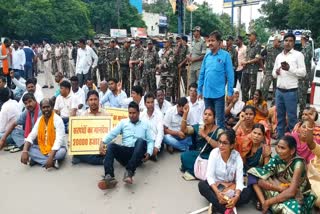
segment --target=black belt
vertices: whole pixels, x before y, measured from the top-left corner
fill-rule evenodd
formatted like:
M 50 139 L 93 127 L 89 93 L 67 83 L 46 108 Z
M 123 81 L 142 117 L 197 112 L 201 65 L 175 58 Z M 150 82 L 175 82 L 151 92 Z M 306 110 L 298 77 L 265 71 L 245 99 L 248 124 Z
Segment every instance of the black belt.
M 279 91 L 284 93 L 287 92 L 293 92 L 297 91 L 297 88 L 287 89 L 276 88 L 279 90 Z

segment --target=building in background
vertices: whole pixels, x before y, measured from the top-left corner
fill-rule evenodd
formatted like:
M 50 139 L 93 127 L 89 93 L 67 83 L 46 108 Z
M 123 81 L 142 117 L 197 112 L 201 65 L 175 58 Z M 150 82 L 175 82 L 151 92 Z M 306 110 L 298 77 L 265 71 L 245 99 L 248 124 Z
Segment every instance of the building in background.
M 142 14 L 142 8 L 143 0 L 131 0 L 129 1 L 131 5 L 135 7 L 138 11 L 139 14 Z
M 143 15 L 143 19 L 147 27 L 147 32 L 149 36 L 154 36 L 166 34 L 168 25 L 167 22 L 167 17 L 156 13 L 151 13 L 143 12 L 142 17 Z

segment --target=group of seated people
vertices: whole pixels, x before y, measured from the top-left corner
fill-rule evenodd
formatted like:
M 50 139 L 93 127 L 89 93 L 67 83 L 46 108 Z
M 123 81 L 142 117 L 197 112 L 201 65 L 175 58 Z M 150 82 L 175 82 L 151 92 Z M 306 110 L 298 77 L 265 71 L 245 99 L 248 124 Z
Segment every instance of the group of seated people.
M 174 106 L 166 100 L 164 92 L 159 88 L 154 94 L 150 92 L 143 93 L 141 86 L 133 86 L 129 99 L 116 78 L 100 82 L 100 91 L 89 78 L 84 86 L 80 87 L 77 77 L 72 77 L 68 80 L 56 74 L 56 82 L 60 85 L 54 98 L 45 98 L 40 101 L 35 97 L 36 81 L 26 80 L 26 90 L 21 99 L 24 105 L 22 112 L 18 102 L 10 98 L 10 89 L 0 86 L 0 100 L 3 104 L 0 113 L 0 149 L 13 152 L 22 151 L 21 162 L 32 166 L 37 164 L 47 168 L 58 168 L 61 161 L 65 158 L 68 147 L 67 140 L 69 116 L 104 116 L 109 115 L 107 107 L 128 108 L 128 118 L 121 120 L 115 128 L 105 135 L 99 147 L 100 155 L 76 155 L 72 157 L 72 164 L 85 163 L 104 166 L 104 177 L 97 185 L 102 190 L 114 188 L 118 182 L 114 173 L 114 158 L 126 168 L 123 178 L 124 183 L 132 184 L 136 170 L 140 165 L 149 160 L 157 161 L 166 146 L 168 153 L 181 152 L 181 171 L 200 181 L 198 185 L 200 194 L 210 202 L 210 211 L 217 213 L 232 213 L 234 208 L 255 199 L 257 209 L 265 213 L 310 213 L 314 205 L 320 207 L 319 183 L 310 177 L 309 167 L 320 179 L 320 170 L 317 160 L 320 155 L 319 129 L 316 124 L 318 113 L 312 108 L 306 108 L 300 121 L 292 132 L 278 140 L 275 147 L 276 155 L 272 154 L 271 144 L 272 132 L 272 124 L 266 102 L 262 98 L 261 92 L 257 90 L 253 98 L 245 104 L 239 98 L 239 91 L 235 90 L 234 95 L 226 101 L 226 127 L 219 127 L 216 122 L 216 116 L 212 107 L 205 107 L 203 100 L 198 100 L 197 91 L 197 84 L 193 83 L 188 88 L 189 96 L 178 99 Z M 121 143 L 115 143 L 114 139 L 121 135 Z M 205 164 L 199 168 L 200 163 Z

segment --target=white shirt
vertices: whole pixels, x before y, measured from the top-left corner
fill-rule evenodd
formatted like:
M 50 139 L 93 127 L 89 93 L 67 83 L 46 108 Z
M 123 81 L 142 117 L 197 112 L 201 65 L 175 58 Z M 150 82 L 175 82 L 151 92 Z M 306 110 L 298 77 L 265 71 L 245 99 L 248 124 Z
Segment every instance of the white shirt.
M 25 53 L 23 50 L 18 48 L 17 50 L 13 49 L 12 50 L 12 68 L 15 69 L 20 70 L 24 70 L 24 66 L 26 62 L 26 58 Z
M 245 104 L 243 101 L 239 100 L 234 104 L 234 105 L 230 111 L 230 112 L 233 116 L 237 116 L 242 110 L 244 108 Z
M 244 187 L 243 180 L 243 162 L 240 155 L 236 150 L 232 150 L 231 154 L 227 162 L 227 163 L 222 159 L 221 154 L 219 148 L 216 148 L 211 151 L 208 161 L 207 173 L 206 175 L 208 183 L 210 186 L 218 182 L 235 182 L 236 185 L 236 189 L 242 191 Z
M 164 116 L 168 110 L 172 107 L 172 104 L 168 101 L 164 99 L 164 101 L 161 109 L 159 106 L 159 104 L 157 100 L 155 100 L 155 108 L 156 108 L 162 112 Z
M 101 101 L 102 98 L 108 93 L 109 93 L 110 90 L 108 88 L 106 92 L 104 92 L 100 90 L 99 93 L 99 100 Z
M 39 86 L 37 83 L 36 88 L 34 95 L 36 99 L 37 103 L 40 103 L 44 97 L 40 84 Z M 22 111 L 25 106 L 22 99 L 23 99 L 23 96 L 27 93 L 29 92 L 27 91 L 25 91 L 21 97 L 21 99 L 19 101 L 19 110 Z
M 17 101 L 10 99 L 4 103 L 0 112 L 0 133 L 4 133 L 12 122 L 18 117 L 20 113 L 18 103 Z
M 122 108 L 128 108 L 129 103 L 133 101 L 133 98 L 132 97 L 128 97 L 130 98 L 123 99 L 121 104 Z M 144 102 L 144 96 L 142 96 L 139 104 L 139 108 L 140 112 L 143 112 L 146 108 Z
M 243 65 L 242 67 L 241 64 L 241 63 L 246 61 L 246 55 L 247 47 L 243 44 L 240 49 L 237 45 L 236 49 L 238 52 L 238 66 L 236 70 L 236 71 L 240 71 L 244 69 Z
M 71 93 L 71 91 L 67 97 L 64 97 L 60 95 L 56 98 L 55 107 L 54 105 L 54 110 L 56 110 L 60 111 L 60 116 L 63 118 L 68 118 L 70 116 L 71 110 L 72 108 L 76 108 L 79 106 L 72 106 L 72 102 L 73 98 Z
M 70 91 L 72 98 L 72 102 L 71 107 L 75 109 L 77 109 L 77 115 L 80 115 L 81 111 L 82 113 L 81 109 L 78 109 L 78 107 L 81 103 L 83 106 L 82 110 L 83 109 L 84 109 L 86 103 L 85 94 L 82 88 L 79 87 L 78 91 L 74 93 L 72 90 Z
M 52 50 L 51 46 L 47 43 L 44 47 L 43 52 L 43 60 L 46 60 L 51 58 L 50 54 L 52 51 Z
M 293 49 L 286 54 L 285 54 L 283 50 L 276 58 L 276 59 L 272 73 L 273 77 L 278 79 L 277 80 L 277 87 L 281 89 L 291 89 L 298 88 L 298 79 L 302 78 L 306 76 L 306 67 L 304 61 L 304 55 L 300 52 Z M 286 62 L 288 63 L 290 67 L 288 71 L 287 71 L 280 69 L 280 75 L 276 75 L 276 70 L 281 67 L 281 62 Z
M 55 135 L 55 140 L 52 148 L 50 149 L 53 150 L 58 150 L 61 148 L 59 147 L 64 147 L 66 146 L 65 135 L 65 127 L 62 118 L 58 115 L 53 112 L 51 113 L 54 114 L 54 125 L 56 134 Z M 38 135 L 38 131 L 40 120 L 43 116 L 42 116 L 38 118 L 28 137 L 24 140 L 32 144 L 34 143 L 33 141 L 35 140 Z
M 181 124 L 182 118 L 182 116 L 178 114 L 177 107 L 177 105 L 176 105 L 174 106 L 173 106 L 169 109 L 164 117 L 164 126 L 165 126 L 171 130 L 176 131 L 180 131 Z
M 164 136 L 163 118 L 163 114 L 158 109 L 154 109 L 154 111 L 150 118 L 148 114 L 147 113 L 147 109 L 146 109 L 141 113 L 140 118 L 142 120 L 144 120 L 149 122 L 152 130 L 151 131 L 152 138 L 155 142 L 155 147 L 159 149 L 160 151 L 162 141 Z
M 197 99 L 195 103 L 193 103 L 190 101 L 190 97 L 187 97 L 187 99 L 189 102 L 189 111 L 187 121 L 188 119 L 188 124 L 191 125 L 199 124 L 202 120 L 205 107 L 204 101 L 203 100 L 199 100 Z
M 98 57 L 94 51 L 93 50 L 93 49 L 88 46 L 86 46 L 85 49 L 80 48 L 79 47 L 77 51 L 76 70 L 76 74 L 86 74 L 90 71 L 89 70 L 91 66 L 92 68 L 97 66 Z
M 60 57 L 62 54 L 62 48 L 60 47 L 56 47 L 55 50 L 55 57 Z

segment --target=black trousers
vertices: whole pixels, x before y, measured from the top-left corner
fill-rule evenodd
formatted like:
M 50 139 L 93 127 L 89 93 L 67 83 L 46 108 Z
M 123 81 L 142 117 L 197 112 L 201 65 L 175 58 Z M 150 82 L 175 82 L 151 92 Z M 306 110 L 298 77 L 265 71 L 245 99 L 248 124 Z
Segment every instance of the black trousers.
M 122 165 L 126 167 L 126 170 L 128 170 L 134 173 L 136 169 L 140 164 L 141 166 L 142 160 L 147 150 L 147 142 L 140 138 L 136 140 L 135 145 L 134 147 L 128 147 L 113 143 L 112 143 L 107 146 L 107 150 L 104 162 L 105 175 L 109 174 L 112 177 L 114 177 L 114 159 L 115 159 Z
M 211 204 L 212 202 L 212 209 L 216 212 L 224 213 L 226 209 L 225 205 L 220 204 L 217 197 L 215 193 L 210 186 L 207 181 L 200 181 L 198 185 L 199 190 L 200 194 L 206 198 Z M 244 204 L 246 204 L 250 201 L 253 196 L 254 198 L 253 190 L 251 186 L 244 189 L 243 190 L 240 195 L 240 199 L 238 201 L 236 205 L 237 206 Z

